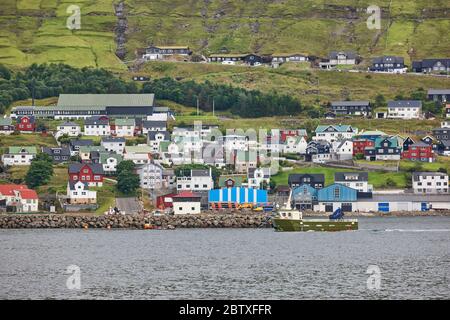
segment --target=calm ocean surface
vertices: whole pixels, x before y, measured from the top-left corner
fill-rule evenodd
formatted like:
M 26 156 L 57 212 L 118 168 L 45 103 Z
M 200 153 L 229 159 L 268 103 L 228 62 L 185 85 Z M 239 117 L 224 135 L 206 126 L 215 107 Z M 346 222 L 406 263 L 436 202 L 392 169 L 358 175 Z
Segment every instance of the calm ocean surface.
M 272 230 L 208 229 L 164 231 L 100 230 L 0 230 L 0 298 L 5 299 L 320 299 L 328 298 L 335 299 L 450 299 L 450 217 L 430 217 L 426 218 L 360 218 L 360 231 L 333 233 L 277 233 Z M 66 285 L 68 265 L 78 265 L 81 271 L 81 290 L 69 290 Z M 368 265 L 377 265 L 381 272 L 380 290 L 367 290 Z

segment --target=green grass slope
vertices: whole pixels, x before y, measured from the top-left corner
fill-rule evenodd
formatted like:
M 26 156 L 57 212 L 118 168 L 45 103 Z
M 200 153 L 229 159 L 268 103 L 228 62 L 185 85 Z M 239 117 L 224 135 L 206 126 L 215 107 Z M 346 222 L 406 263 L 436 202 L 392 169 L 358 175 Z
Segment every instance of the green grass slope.
M 189 45 L 194 51 L 207 54 L 225 47 L 230 51 L 267 53 L 280 52 L 301 52 L 324 57 L 331 49 L 352 49 L 367 57 L 383 54 L 394 54 L 404 56 L 409 64 L 411 59 L 428 57 L 449 56 L 450 2 L 442 0 L 381 0 L 376 2 L 382 9 L 382 30 L 368 30 L 366 23 L 368 15 L 365 9 L 374 2 L 367 0 L 245 0 L 125 0 L 128 20 L 127 41 L 127 59 L 135 59 L 135 49 L 144 47 L 150 43 L 172 45 Z M 112 5 L 120 0 L 1 0 L 0 5 L 0 63 L 21 67 L 37 62 L 63 62 L 76 66 L 97 66 L 119 71 L 125 69 L 125 65 L 115 56 L 114 28 L 117 21 Z M 70 30 L 66 29 L 67 9 L 72 3 L 81 7 L 81 30 Z

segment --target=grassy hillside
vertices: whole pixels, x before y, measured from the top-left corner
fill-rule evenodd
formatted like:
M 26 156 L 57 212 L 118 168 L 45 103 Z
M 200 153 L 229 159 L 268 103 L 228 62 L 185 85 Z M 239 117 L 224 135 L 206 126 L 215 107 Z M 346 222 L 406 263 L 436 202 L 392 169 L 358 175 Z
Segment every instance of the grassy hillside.
M 382 30 L 368 30 L 366 26 L 366 8 L 374 2 L 367 0 L 305 0 L 300 2 L 296 0 L 125 0 L 128 25 L 126 46 L 128 59 L 134 59 L 135 49 L 144 47 L 150 43 L 173 45 L 189 45 L 197 52 L 206 53 L 215 52 L 224 47 L 231 51 L 267 53 L 280 52 L 300 52 L 322 56 L 332 49 L 352 49 L 367 57 L 382 54 L 395 54 L 404 56 L 408 63 L 411 58 L 421 58 L 429 56 L 450 56 L 450 47 L 448 38 L 450 3 L 442 0 L 383 0 L 377 1 L 383 12 Z M 125 66 L 115 55 L 115 38 L 114 31 L 117 20 L 114 14 L 113 4 L 120 0 L 1 0 L 0 5 L 0 63 L 21 67 L 36 62 L 64 62 L 74 66 L 98 66 L 117 71 L 124 70 Z M 66 29 L 67 9 L 73 3 L 81 7 L 81 30 L 70 30 Z

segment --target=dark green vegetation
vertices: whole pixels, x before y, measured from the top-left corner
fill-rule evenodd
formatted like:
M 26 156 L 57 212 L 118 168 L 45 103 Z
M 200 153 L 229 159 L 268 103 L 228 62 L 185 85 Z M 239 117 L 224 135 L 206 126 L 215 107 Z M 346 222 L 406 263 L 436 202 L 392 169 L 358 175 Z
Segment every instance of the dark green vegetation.
M 25 181 L 28 187 L 34 188 L 45 185 L 49 183 L 52 177 L 53 173 L 53 167 L 51 158 L 47 154 L 39 153 L 32 161 L 28 171 L 25 177 Z
M 140 186 L 140 180 L 138 175 L 134 172 L 135 166 L 133 162 L 129 160 L 125 161 L 122 161 L 119 165 L 117 169 L 117 190 L 125 195 L 134 195 Z

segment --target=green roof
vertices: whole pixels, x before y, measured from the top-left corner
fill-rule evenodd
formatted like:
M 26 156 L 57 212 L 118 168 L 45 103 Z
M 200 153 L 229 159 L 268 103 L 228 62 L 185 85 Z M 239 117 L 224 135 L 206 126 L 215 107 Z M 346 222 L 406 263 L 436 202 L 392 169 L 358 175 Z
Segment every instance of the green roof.
M 398 148 L 399 146 L 399 145 L 397 137 L 388 137 L 390 138 L 384 137 L 377 137 L 375 141 L 375 148 L 379 148 L 381 147 L 381 143 L 386 139 L 390 141 L 391 142 L 391 146 L 390 147 L 394 148 Z
M 229 180 L 230 179 L 234 181 L 235 183 L 234 187 L 241 187 L 246 178 L 246 176 L 240 175 L 225 175 L 219 177 L 219 187 L 225 187 L 225 181 Z
M 128 153 L 150 153 L 152 152 L 152 148 L 150 146 L 146 145 L 140 145 L 136 146 L 126 146 L 125 148 L 125 152 Z
M 316 129 L 315 131 L 316 133 L 321 132 L 323 132 L 330 127 L 336 128 L 335 129 L 339 132 L 348 132 L 351 128 L 354 129 L 349 125 L 319 125 Z
M 153 106 L 154 102 L 154 94 L 60 94 L 58 101 L 58 107 L 88 106 L 92 107 L 96 107 L 115 106 L 119 107 L 134 106 L 139 106 L 143 107 L 148 106 Z
M 125 118 L 127 119 L 116 119 L 115 121 L 115 125 L 118 126 L 134 126 L 135 124 L 135 119 L 131 119 Z
M 236 160 L 239 161 L 244 162 L 248 162 L 252 161 L 253 162 L 257 161 L 257 153 L 254 151 L 248 151 L 238 150 L 236 154 Z
M 83 146 L 79 148 L 80 153 L 89 153 L 93 151 L 103 152 L 107 152 L 106 151 L 105 147 L 101 146 Z
M 160 147 L 160 152 L 168 152 L 168 146 L 169 146 L 171 142 L 169 141 L 161 141 L 159 145 Z
M 12 119 L 8 117 L 6 118 L 0 118 L 0 124 L 1 126 L 8 125 L 12 125 Z
M 104 152 L 100 153 L 100 163 L 105 163 L 107 159 L 111 158 L 115 158 L 117 160 L 118 164 L 123 160 L 123 156 L 119 154 L 113 153 L 107 153 Z
M 31 147 L 30 147 L 11 146 L 10 145 L 9 149 L 8 154 L 17 154 L 24 153 L 33 154 L 37 154 L 37 148 L 33 146 Z

